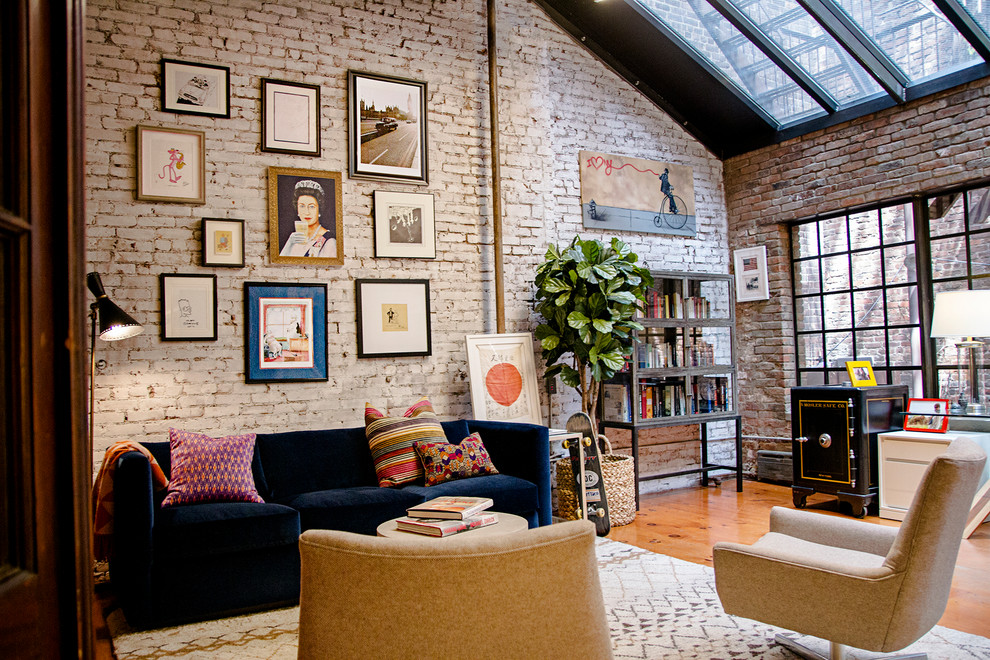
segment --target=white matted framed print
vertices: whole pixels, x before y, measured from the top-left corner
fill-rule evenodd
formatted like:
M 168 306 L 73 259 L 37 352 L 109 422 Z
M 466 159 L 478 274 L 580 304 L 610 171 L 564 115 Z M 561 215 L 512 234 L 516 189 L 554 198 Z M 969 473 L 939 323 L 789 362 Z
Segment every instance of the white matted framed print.
M 358 358 L 428 356 L 432 354 L 429 294 L 429 280 L 397 279 L 392 280 L 356 279 L 356 293 Z
M 303 155 L 320 156 L 320 142 L 321 125 L 320 116 L 320 87 L 316 85 L 262 78 L 262 151 Z
M 217 340 L 216 293 L 216 275 L 180 274 L 160 274 L 161 336 L 162 341 L 195 340 L 209 340 L 213 341 Z
M 137 125 L 136 130 L 137 158 L 137 174 L 136 199 L 140 200 L 197 204 L 205 204 L 205 133 L 201 131 Z
M 161 64 L 161 78 L 162 110 L 175 113 L 204 115 L 230 118 L 229 97 L 229 68 L 222 66 L 162 59 Z
M 736 286 L 737 302 L 768 300 L 769 294 L 766 245 L 757 247 L 738 249 L 734 251 L 734 267 Z
M 202 266 L 244 267 L 244 250 L 243 245 L 244 221 L 236 219 L 203 218 L 201 223 L 202 247 Z
M 375 257 L 387 257 L 436 259 L 436 238 L 434 204 L 434 196 L 429 193 L 410 193 L 383 191 L 374 191 Z
M 412 183 L 424 185 L 428 183 L 427 112 L 427 86 L 425 82 L 391 76 L 348 71 L 349 177 Z
M 466 343 L 473 414 L 475 419 L 538 424 L 543 424 L 539 398 L 532 337 L 529 333 L 506 334 L 466 335 Z

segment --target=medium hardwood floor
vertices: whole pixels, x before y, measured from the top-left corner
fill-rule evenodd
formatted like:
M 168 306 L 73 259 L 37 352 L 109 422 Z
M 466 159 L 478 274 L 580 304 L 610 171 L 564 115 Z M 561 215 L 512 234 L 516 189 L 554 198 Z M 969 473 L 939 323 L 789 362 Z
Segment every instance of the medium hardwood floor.
M 751 543 L 769 530 L 769 510 L 774 506 L 793 507 L 790 487 L 746 480 L 742 494 L 735 492 L 735 479 L 727 479 L 722 486 L 695 487 L 642 496 L 636 520 L 629 525 L 613 528 L 608 538 L 692 562 L 712 566 L 712 545 L 719 541 Z M 949 603 L 939 624 L 945 627 L 990 637 L 990 522 L 981 524 L 971 537 L 962 541 L 954 575 Z M 838 511 L 835 498 L 827 495 L 809 496 L 807 509 L 827 515 L 847 515 Z M 878 524 L 895 526 L 900 523 L 868 515 L 864 520 Z

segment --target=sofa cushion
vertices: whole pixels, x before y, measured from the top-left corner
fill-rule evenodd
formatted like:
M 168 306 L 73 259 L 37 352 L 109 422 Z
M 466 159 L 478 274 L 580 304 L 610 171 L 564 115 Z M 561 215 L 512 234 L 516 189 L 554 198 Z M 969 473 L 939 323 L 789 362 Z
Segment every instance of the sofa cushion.
M 301 494 L 283 503 L 299 511 L 301 529 L 332 529 L 374 535 L 378 525 L 390 519 L 405 515 L 408 507 L 421 503 L 424 498 L 420 493 L 397 489 L 371 486 L 327 490 Z
M 471 432 L 468 427 L 467 420 L 452 420 L 440 422 L 448 442 L 455 443 L 468 436 Z
M 162 503 L 162 507 L 209 502 L 264 502 L 256 490 L 252 470 L 255 440 L 254 433 L 213 438 L 203 434 L 169 428 L 171 472 L 167 495 Z
M 300 493 L 355 486 L 366 486 L 378 484 L 363 427 L 341 429 L 282 432 L 257 435 L 258 448 L 267 486 L 266 500 L 281 502 Z
M 234 502 L 230 503 L 207 503 L 165 508 L 158 512 L 154 526 L 155 554 L 171 559 L 196 557 L 246 551 L 297 543 L 300 532 L 299 513 L 287 506 L 269 503 Z
M 413 446 L 415 441 L 427 441 L 444 442 L 446 437 L 429 401 L 425 397 L 413 404 L 400 418 L 389 418 L 367 403 L 365 414 L 366 434 L 380 487 L 391 487 L 422 480 L 424 471 Z
M 450 480 L 468 478 L 498 473 L 490 458 L 479 434 L 475 433 L 463 439 L 459 444 L 415 441 L 414 446 L 423 466 L 425 486 L 434 486 Z
M 523 479 L 503 474 L 476 477 L 469 479 L 448 481 L 435 486 L 408 485 L 403 487 L 402 491 L 422 496 L 424 500 L 442 496 L 464 496 L 489 497 L 494 501 L 491 510 L 522 515 L 539 510 L 538 490 L 535 484 Z

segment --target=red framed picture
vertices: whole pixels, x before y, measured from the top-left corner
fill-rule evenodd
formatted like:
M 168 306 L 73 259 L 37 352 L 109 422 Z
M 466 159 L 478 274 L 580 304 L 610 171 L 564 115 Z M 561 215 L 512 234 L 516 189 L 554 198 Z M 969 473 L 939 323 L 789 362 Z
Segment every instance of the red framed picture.
M 911 431 L 942 433 L 946 432 L 948 427 L 949 400 L 945 399 L 917 399 L 913 398 L 909 400 L 904 423 L 904 430 Z

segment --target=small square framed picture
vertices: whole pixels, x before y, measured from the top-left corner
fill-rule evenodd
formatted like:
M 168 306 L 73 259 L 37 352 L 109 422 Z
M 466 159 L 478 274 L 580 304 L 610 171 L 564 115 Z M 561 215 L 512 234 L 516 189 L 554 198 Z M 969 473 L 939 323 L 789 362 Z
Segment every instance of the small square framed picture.
M 162 59 L 161 64 L 161 78 L 162 110 L 182 114 L 195 114 L 230 118 L 229 97 L 229 68 L 222 66 Z
M 410 193 L 379 191 L 374 192 L 375 257 L 388 257 L 436 259 L 436 238 L 433 194 L 426 193 Z
M 845 364 L 852 386 L 856 387 L 871 386 L 876 386 L 877 382 L 872 367 L 871 362 L 866 359 L 861 361 L 846 361 Z
M 205 133 L 201 131 L 137 125 L 136 130 L 137 154 L 137 174 L 136 199 L 150 201 L 205 204 Z
M 244 267 L 244 250 L 243 245 L 244 221 L 235 219 L 202 218 L 202 266 L 239 267 Z
M 320 118 L 320 87 L 316 85 L 262 78 L 262 139 L 261 150 L 267 152 L 319 156 L 321 148 L 320 143 L 321 123 Z
M 948 414 L 949 410 L 949 399 L 917 399 L 913 398 L 908 400 L 908 406 L 904 421 L 904 430 L 911 431 L 942 433 L 947 432 L 949 420 Z
M 216 293 L 217 279 L 215 275 L 179 274 L 160 274 L 161 309 L 161 340 L 166 341 L 193 340 L 208 340 L 215 341 L 217 337 Z
M 356 295 L 358 358 L 428 356 L 432 355 L 430 313 L 428 280 L 396 279 L 387 280 L 355 279 Z

